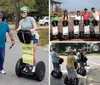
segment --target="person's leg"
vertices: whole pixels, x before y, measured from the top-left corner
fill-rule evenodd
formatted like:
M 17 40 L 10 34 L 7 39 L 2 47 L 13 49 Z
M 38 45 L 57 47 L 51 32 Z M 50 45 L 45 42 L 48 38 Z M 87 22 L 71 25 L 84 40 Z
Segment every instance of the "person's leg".
M 78 78 L 77 77 L 77 73 L 73 67 L 72 69 L 72 79 Z
M 71 77 L 71 70 L 67 65 L 66 67 L 68 74 L 68 78 L 70 81 Z
M 5 74 L 5 71 L 3 70 L 4 68 L 3 69 L 4 62 L 5 52 L 5 48 L 1 48 L 3 49 L 0 49 L 0 72 L 3 74 Z
M 33 68 L 32 72 L 35 72 L 36 64 L 36 48 L 38 41 L 39 40 L 35 39 L 35 34 L 33 37 Z
M 56 65 L 53 61 L 53 70 L 56 71 Z
M 34 47 L 33 51 L 34 55 L 33 53 L 33 65 L 36 65 L 36 44 L 34 44 L 33 49 Z

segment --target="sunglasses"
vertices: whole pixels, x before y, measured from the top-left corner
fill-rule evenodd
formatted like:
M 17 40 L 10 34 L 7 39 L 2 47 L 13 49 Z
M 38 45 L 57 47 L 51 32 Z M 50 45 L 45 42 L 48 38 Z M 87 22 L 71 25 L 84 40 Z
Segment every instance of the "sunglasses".
M 21 11 L 21 13 L 25 13 L 27 12 Z

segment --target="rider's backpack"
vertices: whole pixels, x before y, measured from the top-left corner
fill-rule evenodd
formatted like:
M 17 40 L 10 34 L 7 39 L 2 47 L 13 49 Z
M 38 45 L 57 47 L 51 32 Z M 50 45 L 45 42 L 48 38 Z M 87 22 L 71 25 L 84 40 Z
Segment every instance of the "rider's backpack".
M 30 44 L 32 39 L 32 35 L 30 31 L 31 30 L 19 30 L 17 34 L 20 41 L 21 42 L 25 44 Z

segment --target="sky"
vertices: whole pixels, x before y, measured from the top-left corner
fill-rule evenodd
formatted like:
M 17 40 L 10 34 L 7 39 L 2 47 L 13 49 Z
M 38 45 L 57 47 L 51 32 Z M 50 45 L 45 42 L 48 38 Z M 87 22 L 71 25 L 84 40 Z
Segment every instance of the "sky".
M 58 1 L 62 2 L 61 7 L 64 9 L 66 9 L 70 11 L 77 10 L 84 10 L 84 8 L 88 8 L 89 12 L 93 6 L 94 8 L 95 6 L 96 10 L 100 10 L 100 0 L 55 0 Z

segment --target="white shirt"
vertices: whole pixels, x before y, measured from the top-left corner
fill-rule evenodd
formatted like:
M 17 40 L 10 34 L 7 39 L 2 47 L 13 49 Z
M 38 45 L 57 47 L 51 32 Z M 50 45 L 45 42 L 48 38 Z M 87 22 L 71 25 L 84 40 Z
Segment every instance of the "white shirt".
M 93 11 L 92 13 L 95 19 L 95 20 L 99 21 L 99 15 L 97 11 L 94 13 Z
M 81 20 L 81 16 L 79 16 L 75 15 L 75 20 Z

